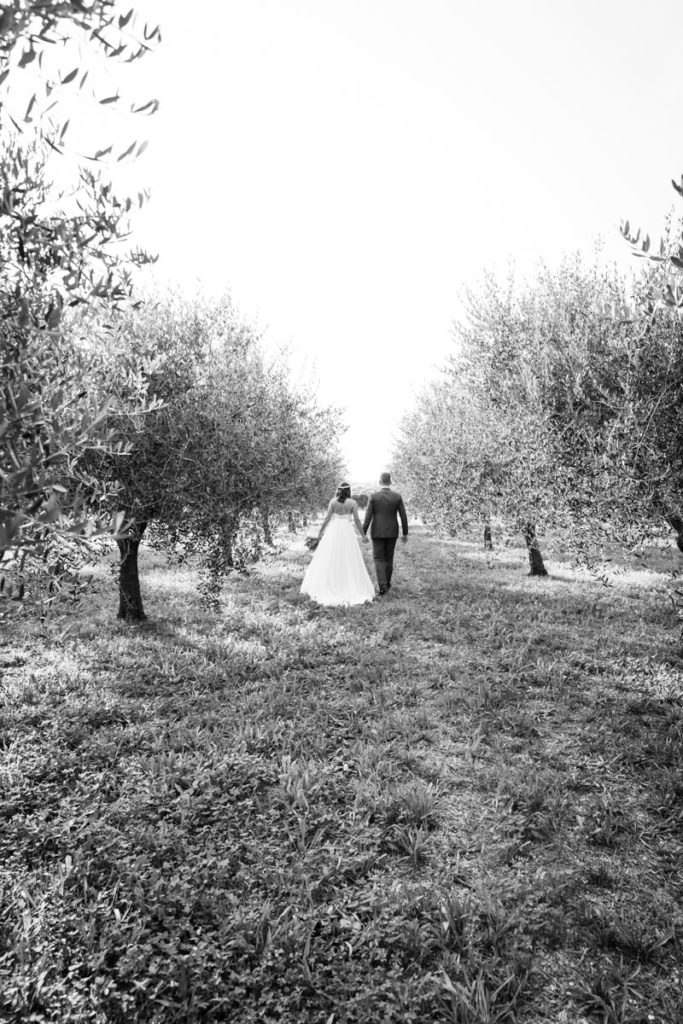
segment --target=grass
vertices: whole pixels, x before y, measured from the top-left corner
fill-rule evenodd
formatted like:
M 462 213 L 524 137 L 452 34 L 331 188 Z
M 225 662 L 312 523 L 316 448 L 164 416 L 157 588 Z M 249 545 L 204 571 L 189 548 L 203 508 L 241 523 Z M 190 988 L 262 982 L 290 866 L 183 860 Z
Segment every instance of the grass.
M 680 967 L 683 934 L 682 813 L 683 664 L 677 626 L 653 572 L 618 576 L 609 589 L 548 559 L 551 580 L 527 578 L 525 552 L 508 549 L 487 566 L 484 553 L 465 543 L 437 540 L 417 526 L 407 548 L 399 548 L 392 594 L 367 608 L 320 609 L 298 594 L 307 554 L 301 540 L 227 588 L 222 614 L 202 609 L 189 572 L 178 573 L 146 551 L 144 585 L 149 622 L 135 629 L 116 622 L 111 583 L 104 569 L 85 605 L 42 627 L 18 621 L 0 641 L 0 1020 L 36 1022 L 255 1022 L 355 1024 L 378 1022 L 674 1024 L 683 1019 Z

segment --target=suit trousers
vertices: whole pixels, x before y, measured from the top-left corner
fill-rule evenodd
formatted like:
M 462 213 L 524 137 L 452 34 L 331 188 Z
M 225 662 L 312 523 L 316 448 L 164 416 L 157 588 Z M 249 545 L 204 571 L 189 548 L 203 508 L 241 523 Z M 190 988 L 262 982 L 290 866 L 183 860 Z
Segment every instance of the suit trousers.
M 398 537 L 388 537 L 376 538 L 372 537 L 373 556 L 377 580 L 380 592 L 384 591 L 390 586 L 393 569 L 393 557 Z

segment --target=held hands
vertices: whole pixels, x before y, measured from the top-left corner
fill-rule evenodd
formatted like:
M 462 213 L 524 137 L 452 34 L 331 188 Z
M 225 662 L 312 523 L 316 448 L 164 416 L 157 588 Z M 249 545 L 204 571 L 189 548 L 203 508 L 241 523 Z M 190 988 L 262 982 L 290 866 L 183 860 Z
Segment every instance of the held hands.
M 368 535 L 363 534 L 362 537 L 362 541 L 364 544 L 368 544 L 369 542 L 369 538 L 366 536 Z

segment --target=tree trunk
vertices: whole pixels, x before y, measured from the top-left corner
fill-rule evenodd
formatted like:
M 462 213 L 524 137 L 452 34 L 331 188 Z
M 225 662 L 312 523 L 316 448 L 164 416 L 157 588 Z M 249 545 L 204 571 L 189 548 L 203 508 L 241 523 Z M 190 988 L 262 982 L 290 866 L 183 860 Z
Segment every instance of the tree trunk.
M 492 535 L 490 523 L 486 523 L 484 529 L 484 550 L 493 550 Z
M 265 543 L 270 546 L 274 546 L 269 514 L 267 511 L 262 511 L 261 516 Z
M 680 551 L 683 552 L 683 519 L 675 514 L 668 517 L 668 521 L 673 530 L 677 533 L 677 537 L 676 544 Z
M 122 540 L 116 540 L 120 553 L 119 586 L 119 603 L 118 618 L 128 621 L 141 621 L 146 619 L 143 606 L 140 588 L 138 568 L 138 553 L 139 545 L 147 523 L 143 522 L 133 526 L 128 537 Z
M 548 574 L 543 562 L 536 535 L 534 523 L 529 522 L 524 525 L 522 531 L 528 551 L 530 566 L 530 575 L 535 576 L 547 576 Z
M 223 541 L 223 554 L 225 566 L 229 569 L 234 569 L 234 564 L 233 545 L 234 533 L 229 531 L 225 531 Z

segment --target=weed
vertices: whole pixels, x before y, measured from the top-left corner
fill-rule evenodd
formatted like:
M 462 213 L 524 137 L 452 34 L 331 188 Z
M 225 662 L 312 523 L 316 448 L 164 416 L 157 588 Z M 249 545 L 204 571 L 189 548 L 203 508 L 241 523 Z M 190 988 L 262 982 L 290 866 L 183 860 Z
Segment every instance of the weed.
M 586 884 L 600 888 L 611 889 L 617 885 L 617 880 L 609 866 L 602 861 L 596 865 L 589 867 L 586 873 Z
M 614 966 L 611 970 L 597 974 L 585 981 L 581 981 L 572 987 L 573 998 L 581 1011 L 597 1016 L 605 1024 L 644 1024 L 647 1019 L 644 1009 L 639 1009 L 638 1004 L 644 1005 L 645 998 L 644 993 L 636 981 L 641 970 L 638 966 L 632 971 L 626 973 L 622 960 L 618 966 Z
M 489 730 L 481 723 L 477 727 L 466 739 L 464 750 L 467 757 L 473 765 L 478 758 L 486 758 L 485 745 L 485 740 Z
M 526 971 L 519 975 L 513 971 L 506 970 L 504 965 L 496 963 L 492 969 L 489 965 L 475 969 L 461 968 L 461 979 L 452 979 L 446 971 L 442 970 L 442 985 L 444 1008 L 452 1024 L 501 1024 L 515 1020 L 521 997 L 528 975 Z
M 292 759 L 289 755 L 285 755 L 281 761 L 278 779 L 279 784 L 275 795 L 287 805 L 305 812 L 309 811 L 309 800 L 320 786 L 315 766 L 309 766 Z
M 598 906 L 589 908 L 583 919 L 583 923 L 594 934 L 597 944 L 604 949 L 613 950 L 628 958 L 646 962 L 656 960 L 659 954 L 670 942 L 675 941 L 676 935 L 674 928 L 656 928 L 640 914 L 617 915 Z
M 520 922 L 520 915 L 517 911 L 508 912 L 500 902 L 489 896 L 485 896 L 478 912 L 480 927 L 480 939 L 483 947 L 500 956 L 504 955 L 507 951 L 508 942 L 512 934 L 518 929 Z
M 385 831 L 385 847 L 389 850 L 400 854 L 409 858 L 416 868 L 426 862 L 427 856 L 428 832 L 424 829 L 413 825 L 393 824 Z
M 603 795 L 592 801 L 587 810 L 587 814 L 581 816 L 581 821 L 585 821 L 585 828 L 589 841 L 598 846 L 613 848 L 617 846 L 625 835 L 633 830 L 621 805 L 608 795 Z
M 525 772 L 505 778 L 501 783 L 499 789 L 500 795 L 507 799 L 510 811 L 516 814 L 519 820 L 518 830 L 522 841 L 532 841 L 549 839 L 566 825 L 570 814 L 570 803 L 568 797 L 550 776 L 540 774 L 529 778 Z
M 445 898 L 439 907 L 440 917 L 439 937 L 446 949 L 462 954 L 466 951 L 472 940 L 476 919 L 476 912 L 473 901 L 469 896 L 462 899 L 455 896 Z

